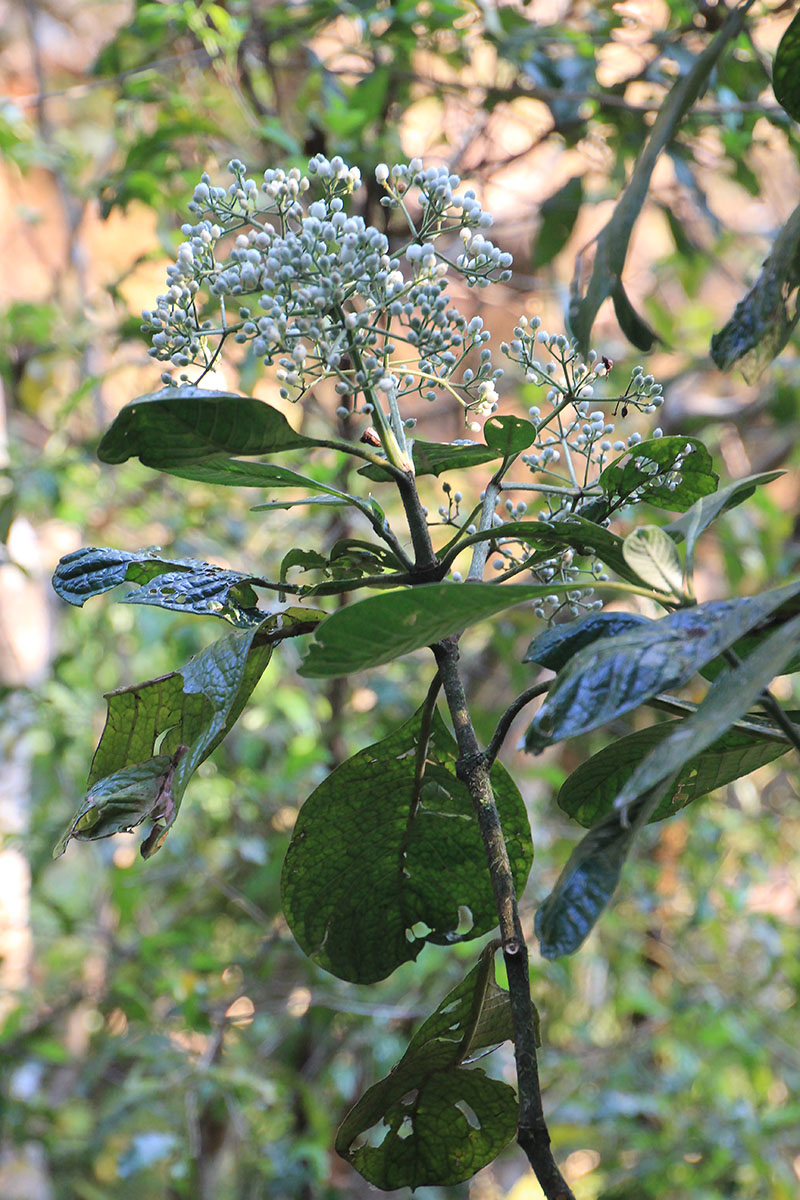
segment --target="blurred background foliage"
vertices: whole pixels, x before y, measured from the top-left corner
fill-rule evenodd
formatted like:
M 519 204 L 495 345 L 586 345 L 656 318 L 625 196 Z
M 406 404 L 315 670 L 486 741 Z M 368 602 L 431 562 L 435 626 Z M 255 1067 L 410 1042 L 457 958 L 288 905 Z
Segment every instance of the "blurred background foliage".
M 79 846 L 54 863 L 50 851 L 79 798 L 102 721 L 101 692 L 178 667 L 218 633 L 211 622 L 102 602 L 69 612 L 48 591 L 57 557 L 82 544 L 163 547 L 247 570 L 273 571 L 289 544 L 318 544 L 318 516 L 282 516 L 278 531 L 247 512 L 258 497 L 156 477 L 137 465 L 102 468 L 92 453 L 102 428 L 127 400 L 158 385 L 137 318 L 160 288 L 195 181 L 239 156 L 253 169 L 303 163 L 313 152 L 340 153 L 369 177 L 376 163 L 414 156 L 449 164 L 477 188 L 518 268 L 510 285 L 467 298 L 500 339 L 524 311 L 560 331 L 576 255 L 607 220 L 668 88 L 721 25 L 726 9 L 704 0 L 547 0 L 497 4 L 487 0 L 1 0 L 0 203 L 5 270 L 0 281 L 0 836 L 0 1194 L 7 1200 L 246 1200 L 323 1200 L 373 1194 L 331 1151 L 334 1128 L 354 1098 L 397 1060 L 413 1027 L 475 958 L 476 948 L 429 949 L 374 990 L 345 984 L 313 967 L 298 950 L 279 912 L 279 870 L 298 807 L 331 766 L 405 719 L 423 697 L 430 669 L 423 656 L 341 683 L 299 681 L 292 645 L 277 654 L 237 730 L 198 774 L 165 850 L 145 865 L 131 835 Z M 554 1143 L 580 1200 L 791 1200 L 800 1181 L 800 814 L 797 770 L 784 759 L 646 833 L 613 907 L 577 958 L 533 964 L 534 992 L 545 1025 L 542 1072 Z M 758 3 L 659 163 L 626 261 L 625 289 L 661 338 L 646 367 L 665 383 L 664 431 L 702 435 L 729 479 L 783 465 L 788 472 L 705 535 L 697 582 L 701 600 L 779 581 L 797 565 L 798 358 L 791 345 L 755 384 L 719 373 L 708 358 L 709 342 L 750 284 L 798 195 L 800 136 L 769 90 L 769 63 L 794 6 Z M 537 858 L 523 910 L 528 923 L 578 836 L 553 803 L 560 781 L 604 740 L 600 733 L 535 762 L 506 751 L 529 804 Z M 498 713 L 531 678 L 519 661 L 530 629 L 517 612 L 465 638 L 465 667 L 481 735 L 488 738 Z M 540 1192 L 514 1149 L 451 1197 L 528 1200 Z M 607 304 L 595 322 L 594 345 L 626 370 L 636 359 Z M 255 362 L 242 360 L 216 380 L 281 403 Z M 419 414 L 423 437 L 462 436 L 460 415 L 439 406 Z M 333 396 L 319 394 L 292 421 L 333 420 Z M 505 411 L 539 398 L 509 380 Z M 363 213 L 378 224 L 386 217 L 368 186 Z M 501 1050 L 490 1068 L 512 1078 L 511 1058 Z M 776 682 L 779 698 L 792 700 L 790 680 Z

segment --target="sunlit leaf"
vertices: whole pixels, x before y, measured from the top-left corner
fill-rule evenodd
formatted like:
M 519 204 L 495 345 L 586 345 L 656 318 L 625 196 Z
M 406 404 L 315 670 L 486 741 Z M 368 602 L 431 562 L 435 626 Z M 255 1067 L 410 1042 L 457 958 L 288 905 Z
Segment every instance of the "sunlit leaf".
M 537 437 L 536 428 L 530 421 L 509 415 L 500 416 L 492 415 L 487 418 L 484 425 L 483 432 L 487 446 L 496 451 L 505 458 L 519 453 L 533 444 Z
M 645 582 L 661 591 L 680 594 L 683 582 L 683 571 L 674 542 L 659 526 L 645 525 L 636 528 L 624 540 L 623 553 L 627 563 Z

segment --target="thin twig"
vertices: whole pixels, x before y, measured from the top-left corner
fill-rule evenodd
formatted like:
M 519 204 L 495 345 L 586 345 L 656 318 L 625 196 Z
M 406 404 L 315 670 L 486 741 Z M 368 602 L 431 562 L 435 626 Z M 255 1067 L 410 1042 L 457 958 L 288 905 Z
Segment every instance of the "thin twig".
M 550 681 L 534 685 L 527 689 L 517 697 L 501 716 L 484 756 L 484 761 L 487 767 L 491 768 L 515 718 L 524 707 L 531 701 L 546 692 L 550 686 Z

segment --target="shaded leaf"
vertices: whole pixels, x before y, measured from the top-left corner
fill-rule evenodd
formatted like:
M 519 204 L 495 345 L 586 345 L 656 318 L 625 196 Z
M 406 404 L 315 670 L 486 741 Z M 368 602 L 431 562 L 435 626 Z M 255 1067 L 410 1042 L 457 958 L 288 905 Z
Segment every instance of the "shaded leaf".
M 548 264 L 565 246 L 574 227 L 584 197 L 583 180 L 581 176 L 574 176 L 541 204 L 539 211 L 541 220 L 531 258 L 531 269 L 535 271 Z
M 592 328 L 600 305 L 607 299 L 622 276 L 632 230 L 648 194 L 651 176 L 660 155 L 673 139 L 681 122 L 705 87 L 709 77 L 729 41 L 737 35 L 743 26 L 744 10 L 733 10 L 711 43 L 694 59 L 690 68 L 682 70 L 661 106 L 646 143 L 636 163 L 629 182 L 612 215 L 595 240 L 595 252 L 590 279 L 585 290 L 581 295 L 580 258 L 573 283 L 568 323 L 584 354 L 588 352 Z
M 536 523 L 539 529 L 539 541 L 552 546 L 569 546 L 582 556 L 595 556 L 622 579 L 635 584 L 641 584 L 639 577 L 628 565 L 623 554 L 623 539 L 602 526 L 582 516 L 573 514 L 553 521 Z M 607 503 L 603 500 L 604 512 L 599 519 L 604 519 Z
M 775 96 L 778 102 L 795 121 L 800 121 L 800 12 L 794 18 L 784 33 L 774 58 L 772 83 Z
M 145 466 L 167 471 L 174 467 L 180 468 L 183 478 L 193 478 L 190 465 L 212 459 L 217 470 L 221 454 L 263 455 L 318 444 L 315 440 L 294 431 L 282 413 L 262 401 L 231 393 L 185 386 L 167 388 L 139 397 L 122 409 L 100 442 L 97 455 L 104 462 L 117 464 L 137 456 Z
M 756 282 L 744 298 L 737 304 L 731 317 L 722 329 L 711 338 L 711 358 L 722 371 L 738 366 L 747 382 L 754 382 L 786 344 L 800 317 L 797 290 L 800 285 L 800 205 L 798 205 L 779 234 Z
M 761 691 L 783 668 L 800 645 L 800 616 L 795 616 L 770 634 L 738 667 L 727 670 L 714 681 L 701 705 L 645 757 L 626 782 L 616 797 L 615 806 L 623 810 L 711 745 L 756 701 Z
M 683 572 L 674 541 L 659 526 L 645 525 L 635 529 L 624 539 L 623 552 L 626 562 L 638 574 L 640 578 L 653 587 L 664 592 L 681 593 L 683 581 Z
M 518 604 L 545 596 L 559 590 L 559 585 L 499 585 L 488 583 L 459 583 L 446 582 L 387 592 L 361 600 L 333 613 L 320 626 L 299 672 L 305 677 L 326 677 L 347 674 L 386 663 L 400 656 L 429 645 Z
M 700 754 L 684 763 L 674 783 L 648 820 L 654 822 L 669 817 L 690 803 L 778 758 L 792 748 L 788 741 L 750 729 L 732 727 Z M 588 829 L 613 810 L 614 800 L 643 758 L 681 725 L 682 721 L 668 721 L 637 732 L 613 742 L 578 767 L 563 784 L 558 797 L 558 805 L 570 816 Z
M 702 667 L 800 591 L 800 582 L 753 597 L 711 602 L 675 611 L 638 629 L 593 643 L 574 655 L 558 675 L 525 735 L 525 749 L 536 754 L 549 744 L 593 729 L 636 707 L 660 692 L 683 686 Z
M 648 353 L 655 344 L 661 341 L 658 335 L 641 315 L 634 308 L 619 277 L 613 287 L 611 295 L 616 317 L 622 331 L 634 347 Z
M 421 779 L 417 771 L 417 752 L 422 729 L 422 709 L 401 728 L 343 763 L 319 786 L 302 807 L 284 863 L 282 885 L 284 910 L 292 931 L 306 954 L 337 977 L 366 984 L 385 977 L 404 961 L 414 960 L 427 942 L 445 943 L 483 935 L 496 924 L 496 911 L 482 843 L 468 789 L 456 776 L 457 747 L 437 712 L 434 716 Z M 517 889 L 524 887 L 533 857 L 529 828 L 522 798 L 507 772 L 495 764 L 492 779 Z M 470 909 L 473 925 L 466 934 L 457 935 L 460 905 Z M 430 932 L 418 935 L 413 928 L 423 922 Z
M 401 1187 L 446 1186 L 461 1182 L 492 1161 L 514 1135 L 518 1114 L 516 1094 L 508 1085 L 487 1077 L 481 1069 L 466 1069 L 460 1065 L 469 1054 L 512 1036 L 508 995 L 495 983 L 493 958 L 497 943 L 491 943 L 483 952 L 478 964 L 444 999 L 413 1037 L 405 1054 L 386 1078 L 371 1087 L 348 1113 L 337 1134 L 335 1148 L 365 1179 L 386 1191 Z M 379 1145 L 370 1145 L 363 1135 L 382 1126 L 387 1130 Z
M 533 444 L 537 436 L 536 428 L 530 421 L 509 415 L 502 416 L 492 415 L 487 418 L 484 424 L 483 433 L 487 446 L 501 454 L 504 459 L 519 453 Z
M 643 625 L 651 625 L 652 621 L 644 616 L 623 612 L 604 612 L 595 613 L 569 622 L 552 626 L 536 636 L 531 642 L 523 658 L 524 662 L 533 662 L 557 672 L 580 650 L 602 638 L 614 637 Z

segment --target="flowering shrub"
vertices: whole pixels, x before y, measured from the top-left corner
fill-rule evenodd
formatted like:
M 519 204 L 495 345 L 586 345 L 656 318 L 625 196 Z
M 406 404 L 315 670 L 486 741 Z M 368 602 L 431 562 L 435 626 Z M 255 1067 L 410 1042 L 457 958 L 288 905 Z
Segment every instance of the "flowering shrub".
M 392 238 L 347 211 L 361 175 L 338 158 L 315 157 L 303 174 L 269 169 L 260 187 L 235 160 L 229 188 L 199 183 L 166 291 L 144 317 L 165 387 L 124 407 L 100 443 L 100 458 L 112 464 L 136 455 L 146 466 L 202 482 L 299 491 L 294 503 L 348 505 L 372 534 L 310 551 L 287 546 L 278 578 L 145 551 L 88 548 L 63 558 L 54 580 L 57 593 L 74 605 L 126 582 L 135 585 L 124 600 L 219 617 L 234 627 L 182 669 L 113 693 L 85 796 L 58 847 L 146 825 L 145 859 L 162 846 L 194 771 L 228 733 L 281 640 L 311 637 L 301 676 L 326 678 L 377 667 L 409 652 L 430 648 L 432 679 L 427 695 L 400 729 L 346 761 L 317 788 L 300 812 L 283 871 L 284 912 L 301 948 L 323 968 L 353 983 L 375 983 L 431 944 L 438 947 L 499 931 L 467 975 L 417 1031 L 400 1063 L 355 1105 L 338 1131 L 337 1150 L 382 1189 L 454 1184 L 474 1174 L 516 1135 L 548 1197 L 572 1196 L 551 1152 L 538 1081 L 538 1027 L 530 992 L 527 941 L 517 902 L 533 863 L 530 831 L 521 794 L 497 759 L 513 721 L 528 704 L 541 701 L 523 740 L 530 754 L 649 706 L 676 717 L 615 739 L 567 779 L 556 802 L 587 831 L 537 915 L 534 929 L 544 957 L 576 952 L 611 898 L 638 830 L 799 745 L 799 733 L 767 689 L 774 675 L 800 668 L 800 582 L 754 596 L 696 603 L 691 580 L 695 544 L 707 525 L 775 475 L 754 476 L 720 489 L 708 451 L 696 438 L 616 432 L 632 408 L 649 417 L 663 403 L 660 386 L 638 366 L 621 392 L 612 386 L 613 363 L 522 317 L 502 352 L 511 366 L 506 399 L 480 317 L 467 318 L 450 302 L 448 280 L 482 288 L 509 278 L 512 259 L 485 238 L 491 219 L 454 175 L 413 162 L 377 169 Z M 532 685 L 509 701 L 488 744 L 478 743 L 459 666 L 459 641 L 465 629 L 520 604 L 528 607 Z M 327 381 L 339 400 L 336 429 L 300 433 L 264 401 L 200 386 L 229 340 L 275 369 L 285 397 L 297 399 Z M 428 442 L 414 438 L 413 402 L 456 396 L 478 441 Z M 320 449 L 359 460 L 359 492 L 320 483 L 272 458 L 297 452 L 303 462 Z M 509 1038 L 514 1042 L 518 1091 L 471 1064 L 477 1054 Z M 618 516 L 642 508 L 679 514 L 665 524 L 641 523 L 623 536 L 613 528 Z M 444 478 L 437 514 L 421 483 L 453 472 L 467 473 L 471 499 Z M 541 404 L 515 414 L 514 387 L 522 380 L 542 388 Z M 373 489 L 395 489 L 406 527 L 394 529 Z M 365 589 L 376 593 L 330 611 L 299 603 Z M 675 695 L 700 672 L 713 681 L 700 704 Z M 509 991 L 494 981 L 496 949 L 503 950 Z M 606 600 L 637 597 L 637 611 L 606 610 Z M 261 591 L 293 604 L 259 608 Z M 452 728 L 438 711 L 441 691 Z

